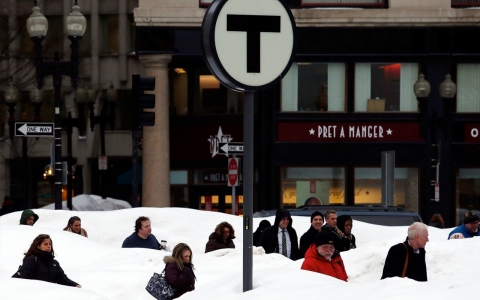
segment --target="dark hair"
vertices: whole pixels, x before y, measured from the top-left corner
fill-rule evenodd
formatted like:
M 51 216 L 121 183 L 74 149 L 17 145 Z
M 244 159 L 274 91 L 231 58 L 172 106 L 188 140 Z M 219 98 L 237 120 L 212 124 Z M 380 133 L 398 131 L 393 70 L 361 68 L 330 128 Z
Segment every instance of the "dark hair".
M 191 249 L 187 244 L 183 243 L 178 243 L 174 248 L 172 252 L 172 256 L 175 260 L 176 265 L 177 263 L 177 268 L 181 271 L 183 271 L 184 266 L 183 264 L 183 260 L 182 256 L 185 251 L 189 250 L 191 255 L 190 258 L 190 262 L 192 269 L 194 269 L 193 260 L 193 253 Z
M 344 234 L 345 232 L 345 224 L 347 220 L 349 220 L 353 222 L 352 217 L 348 215 L 340 215 L 342 216 L 338 216 L 337 221 L 337 225 L 338 229 L 340 229 Z
M 80 221 L 81 223 L 81 219 L 77 216 L 75 216 L 71 217 L 68 221 L 67 226 L 62 230 L 67 230 L 68 228 L 72 228 L 71 227 L 74 223 L 76 221 Z
M 38 249 L 38 246 L 42 244 L 45 239 L 50 239 L 51 243 L 51 253 L 53 257 L 54 255 L 53 242 L 49 235 L 45 234 L 40 234 L 34 239 L 31 245 L 26 253 L 24 253 L 25 257 L 24 255 L 23 261 L 25 261 L 26 258 L 32 255 L 34 255 L 36 256 L 42 252 L 40 251 L 42 250 Z
M 221 222 L 221 223 L 217 225 L 214 232 L 218 239 L 219 238 L 223 237 L 223 232 L 224 228 L 229 228 L 230 230 L 229 238 L 232 239 L 236 238 L 235 237 L 235 232 L 232 226 L 232 225 L 227 222 Z
M 141 216 L 136 220 L 135 225 L 135 232 L 138 233 L 142 226 L 142 224 L 141 223 L 146 221 L 150 221 L 148 217 L 142 216 Z
M 434 226 L 440 228 L 445 228 L 443 217 L 439 214 L 437 213 L 433 215 L 432 216 L 429 223 L 430 226 Z

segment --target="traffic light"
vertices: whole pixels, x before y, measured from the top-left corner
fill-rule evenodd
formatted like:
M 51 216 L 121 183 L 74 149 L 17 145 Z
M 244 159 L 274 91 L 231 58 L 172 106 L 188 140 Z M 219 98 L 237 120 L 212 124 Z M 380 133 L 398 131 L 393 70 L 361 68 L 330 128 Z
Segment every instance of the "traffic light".
M 155 112 L 144 112 L 143 109 L 148 108 L 155 108 L 155 95 L 151 94 L 144 94 L 144 91 L 153 91 L 155 88 L 155 77 L 143 76 L 138 75 L 140 74 L 132 74 L 133 110 L 134 115 L 133 122 L 134 128 L 139 128 L 143 126 L 154 126 L 155 122 Z

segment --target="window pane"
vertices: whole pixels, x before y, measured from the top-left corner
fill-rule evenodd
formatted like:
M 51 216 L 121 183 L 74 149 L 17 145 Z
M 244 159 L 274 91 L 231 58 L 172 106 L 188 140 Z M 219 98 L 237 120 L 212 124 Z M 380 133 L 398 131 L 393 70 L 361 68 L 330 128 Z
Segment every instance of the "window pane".
M 102 34 L 101 41 L 102 42 L 101 53 L 104 54 L 119 53 L 119 26 L 118 15 L 101 15 L 100 19 L 101 25 Z
M 417 101 L 413 90 L 413 86 L 418 77 L 418 64 L 414 63 L 357 63 L 355 66 L 355 111 L 363 112 L 383 112 L 387 111 L 392 112 L 398 111 L 407 112 L 416 112 L 418 109 Z
M 294 63 L 282 81 L 282 111 L 345 111 L 345 91 L 346 77 L 345 64 L 341 63 L 331 63 L 327 64 L 319 63 Z
M 459 64 L 457 68 L 457 112 L 480 112 L 480 64 Z
M 317 205 L 340 204 L 344 204 L 345 173 L 343 168 L 284 168 L 282 177 L 283 207 L 288 208 L 292 208 L 304 205 Z
M 382 197 L 381 192 L 382 183 L 381 176 L 381 168 L 355 168 L 354 201 L 355 204 L 382 204 L 381 201 Z M 418 175 L 418 169 L 412 168 L 395 168 L 395 180 L 394 205 L 402 207 L 409 211 L 418 212 L 418 184 L 419 180 Z
M 462 168 L 458 170 L 457 185 L 457 204 L 456 202 L 457 211 L 456 224 L 460 224 L 464 219 L 464 212 L 467 210 L 474 210 L 478 214 L 480 214 L 480 168 Z
M 186 70 L 182 68 L 176 68 L 170 72 L 172 85 L 172 90 L 171 94 L 172 98 L 172 115 L 188 115 L 188 75 Z

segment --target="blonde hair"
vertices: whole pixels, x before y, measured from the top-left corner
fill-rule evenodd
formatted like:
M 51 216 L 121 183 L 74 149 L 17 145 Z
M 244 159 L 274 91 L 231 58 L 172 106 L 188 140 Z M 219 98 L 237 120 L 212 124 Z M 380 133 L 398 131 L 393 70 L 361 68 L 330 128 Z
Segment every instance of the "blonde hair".
M 178 243 L 174 248 L 172 252 L 172 257 L 174 258 L 178 268 L 182 272 L 184 267 L 183 262 L 183 258 L 182 256 L 185 251 L 190 251 L 191 256 L 190 257 L 190 263 L 192 267 L 192 269 L 194 269 L 193 262 L 193 253 L 191 249 L 187 244 L 183 243 Z

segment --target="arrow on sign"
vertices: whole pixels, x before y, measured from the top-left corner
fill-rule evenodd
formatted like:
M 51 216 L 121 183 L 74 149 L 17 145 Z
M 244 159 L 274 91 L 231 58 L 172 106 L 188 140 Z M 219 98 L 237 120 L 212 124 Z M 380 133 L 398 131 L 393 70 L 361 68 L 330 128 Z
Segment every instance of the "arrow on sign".
M 223 153 L 228 154 L 243 154 L 243 147 L 244 149 L 243 143 L 220 143 L 220 149 Z
M 54 134 L 54 124 L 52 123 L 15 123 L 16 132 L 16 136 L 53 136 Z

